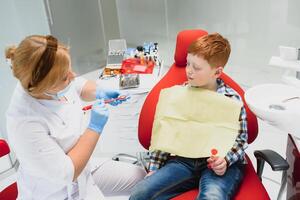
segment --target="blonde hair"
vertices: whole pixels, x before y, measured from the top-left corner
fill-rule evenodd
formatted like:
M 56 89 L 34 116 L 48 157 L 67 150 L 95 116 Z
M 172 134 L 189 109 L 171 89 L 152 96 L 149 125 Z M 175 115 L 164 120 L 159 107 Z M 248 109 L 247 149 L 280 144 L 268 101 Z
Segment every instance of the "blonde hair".
M 199 56 L 205 59 L 209 63 L 211 67 L 215 68 L 216 67 L 224 67 L 226 64 L 229 58 L 231 50 L 230 44 L 228 40 L 220 35 L 219 33 L 212 33 L 214 34 L 209 34 L 201 37 L 199 38 L 190 45 L 188 49 L 188 53 Z
M 49 89 L 56 87 L 63 79 L 67 74 L 69 70 L 70 66 L 70 57 L 68 48 L 64 45 L 60 43 L 56 43 L 56 45 L 51 57 L 45 58 L 45 54 L 49 53 L 49 49 L 53 48 L 53 44 L 49 44 L 49 38 L 57 42 L 57 40 L 51 36 L 31 35 L 22 40 L 18 47 L 14 46 L 7 47 L 5 51 L 5 56 L 7 59 L 11 59 L 13 75 L 20 81 L 23 87 L 30 95 L 35 96 L 39 95 Z M 49 63 L 49 60 L 53 60 Z

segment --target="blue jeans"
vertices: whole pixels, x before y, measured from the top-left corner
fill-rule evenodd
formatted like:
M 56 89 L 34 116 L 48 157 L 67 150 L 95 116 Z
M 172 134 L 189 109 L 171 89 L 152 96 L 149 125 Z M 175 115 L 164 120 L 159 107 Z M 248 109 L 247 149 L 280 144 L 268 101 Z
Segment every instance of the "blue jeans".
M 145 178 L 136 185 L 130 197 L 130 200 L 168 200 L 186 191 L 199 187 L 200 192 L 197 197 L 197 200 L 227 200 L 231 199 L 237 190 L 244 174 L 244 165 L 237 163 L 231 165 L 223 176 L 216 175 L 212 170 L 207 168 L 207 158 L 192 159 L 180 157 L 176 157 L 167 161 L 167 164 L 150 176 Z

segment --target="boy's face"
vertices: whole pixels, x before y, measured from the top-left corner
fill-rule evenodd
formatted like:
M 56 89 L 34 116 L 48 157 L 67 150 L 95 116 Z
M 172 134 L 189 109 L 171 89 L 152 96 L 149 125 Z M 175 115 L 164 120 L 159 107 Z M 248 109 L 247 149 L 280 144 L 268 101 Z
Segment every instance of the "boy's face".
M 206 60 L 196 55 L 188 54 L 187 57 L 186 76 L 187 74 L 188 83 L 192 86 L 202 87 L 203 88 L 210 89 L 215 86 L 216 80 L 221 74 L 224 67 L 220 67 L 212 68 Z

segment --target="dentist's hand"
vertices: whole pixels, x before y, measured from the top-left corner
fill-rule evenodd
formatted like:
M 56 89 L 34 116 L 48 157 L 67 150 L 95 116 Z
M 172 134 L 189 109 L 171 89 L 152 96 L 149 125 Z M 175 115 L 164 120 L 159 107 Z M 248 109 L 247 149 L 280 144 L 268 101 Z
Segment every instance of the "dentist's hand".
M 121 92 L 118 90 L 113 90 L 97 88 L 96 91 L 96 99 L 104 99 L 106 100 L 118 98 L 120 95 L 121 97 Z M 109 104 L 113 106 L 118 106 L 116 105 L 120 104 L 130 98 L 128 97 L 130 96 L 126 95 L 127 97 L 127 98 L 120 100 L 116 100 L 109 103 Z
M 91 112 L 91 118 L 89 123 L 88 128 L 98 133 L 99 134 L 101 134 L 106 123 L 108 119 L 109 113 L 107 108 L 106 108 L 103 100 L 99 101 L 101 102 L 95 102 L 97 103 L 93 104 Z

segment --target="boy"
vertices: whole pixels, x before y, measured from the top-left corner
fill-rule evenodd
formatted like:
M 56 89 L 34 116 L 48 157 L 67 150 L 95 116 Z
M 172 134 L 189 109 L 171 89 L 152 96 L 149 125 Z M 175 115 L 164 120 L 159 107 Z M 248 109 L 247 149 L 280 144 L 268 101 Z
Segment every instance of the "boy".
M 233 146 L 228 152 L 225 157 L 219 157 L 189 158 L 177 156 L 173 156 L 169 153 L 158 150 L 151 152 L 149 171 L 145 179 L 138 183 L 132 193 L 130 200 L 148 200 L 152 199 L 159 200 L 165 200 L 170 199 L 188 190 L 198 187 L 200 191 L 196 199 L 231 199 L 237 190 L 244 174 L 244 164 L 246 164 L 245 153 L 244 151 L 247 147 L 247 125 L 246 112 L 243 106 L 239 116 L 239 132 Z M 230 98 L 241 101 L 242 100 L 238 93 L 228 86 L 219 78 L 228 59 L 231 51 L 229 41 L 216 33 L 203 36 L 191 44 L 188 49 L 186 72 L 188 80 L 184 87 L 194 87 L 211 90 Z

